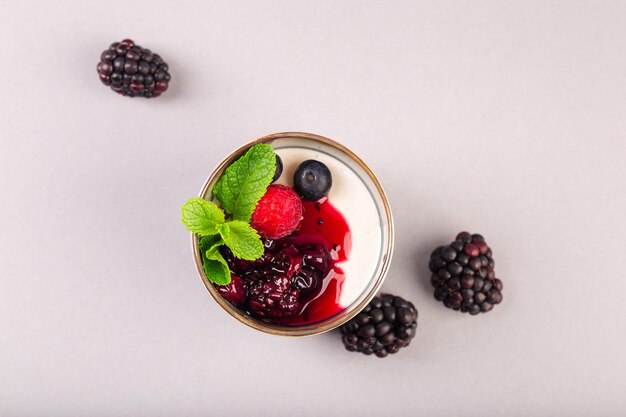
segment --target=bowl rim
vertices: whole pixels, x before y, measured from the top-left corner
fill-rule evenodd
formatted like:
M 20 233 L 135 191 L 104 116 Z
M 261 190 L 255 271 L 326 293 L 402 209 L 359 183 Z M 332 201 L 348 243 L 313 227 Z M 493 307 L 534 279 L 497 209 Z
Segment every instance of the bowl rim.
M 208 291 L 216 302 L 231 316 L 248 326 L 256 330 L 275 335 L 298 337 L 320 334 L 334 329 L 347 322 L 363 310 L 380 289 L 387 274 L 392 258 L 394 243 L 394 227 L 392 214 L 388 198 L 378 179 L 366 163 L 347 147 L 336 141 L 316 134 L 301 132 L 282 132 L 259 137 L 239 147 L 224 158 L 211 172 L 207 178 L 198 196 L 206 199 L 214 183 L 223 170 L 252 146 L 259 143 L 270 143 L 277 139 L 296 138 L 311 140 L 325 144 L 337 149 L 345 154 L 358 164 L 369 177 L 376 188 L 383 205 L 386 222 L 387 244 L 382 253 L 381 266 L 374 286 L 366 293 L 360 295 L 346 314 L 340 316 L 334 321 L 332 317 L 321 322 L 298 326 L 283 326 L 262 321 L 254 318 L 235 307 L 224 299 L 205 275 L 199 250 L 199 237 L 195 234 L 190 232 L 192 253 L 197 272 Z

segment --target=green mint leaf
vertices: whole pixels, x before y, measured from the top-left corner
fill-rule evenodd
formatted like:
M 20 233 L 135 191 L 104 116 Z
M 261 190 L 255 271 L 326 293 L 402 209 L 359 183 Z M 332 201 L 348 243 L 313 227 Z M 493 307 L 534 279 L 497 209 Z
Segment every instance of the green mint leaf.
M 227 168 L 214 187 L 213 194 L 234 220 L 226 223 L 224 212 L 215 204 L 201 198 L 191 198 L 182 208 L 182 221 L 188 230 L 200 236 L 199 244 L 204 270 L 209 281 L 219 285 L 225 285 L 231 282 L 229 266 L 219 250 L 220 246 L 226 244 L 237 258 L 248 260 L 254 260 L 263 256 L 264 248 L 258 234 L 248 223 L 258 201 L 264 194 L 273 177 L 275 171 L 276 157 L 272 147 L 266 144 L 257 144 L 249 149 L 245 154 Z
M 188 230 L 201 236 L 206 236 L 218 234 L 216 226 L 219 224 L 224 223 L 225 219 L 224 213 L 217 205 L 202 198 L 197 197 L 188 200 L 182 207 L 182 221 Z
M 201 237 L 199 241 L 199 249 L 204 257 L 206 253 L 209 249 L 223 245 L 224 243 L 220 235 L 218 234 L 214 235 Z
M 272 147 L 267 144 L 258 144 L 253 146 L 241 157 L 226 169 L 214 187 L 213 194 L 222 205 L 226 211 L 232 215 L 234 219 L 248 222 L 259 200 L 265 193 L 267 188 L 271 182 L 276 168 L 276 158 Z
M 255 260 L 261 257 L 264 252 L 264 247 L 257 232 L 246 222 L 238 220 L 234 220 L 227 223 L 221 224 L 217 226 L 218 231 L 224 242 L 230 249 L 235 257 L 246 260 Z
M 230 271 L 227 262 L 219 251 L 219 247 L 224 243 L 219 239 L 214 243 L 212 247 L 205 252 L 203 252 L 203 267 L 208 280 L 218 285 L 228 285 L 231 281 Z
M 225 243 L 219 235 L 215 235 L 213 236 L 205 236 L 200 238 L 199 247 L 202 257 L 203 268 L 208 279 L 212 282 L 219 285 L 224 285 L 229 284 L 231 280 L 229 268 L 226 261 L 219 251 L 219 247 Z

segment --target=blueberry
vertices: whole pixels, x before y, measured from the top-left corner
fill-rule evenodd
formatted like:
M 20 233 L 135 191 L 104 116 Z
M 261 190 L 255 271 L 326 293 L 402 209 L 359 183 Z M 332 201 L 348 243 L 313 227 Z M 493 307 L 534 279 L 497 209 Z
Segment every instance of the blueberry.
M 327 195 L 332 185 L 332 176 L 330 171 L 326 165 L 316 160 L 306 160 L 299 165 L 294 174 L 294 187 L 297 193 L 305 200 L 312 201 L 316 201 Z
M 276 156 L 276 164 L 275 173 L 273 178 L 272 181 L 273 182 L 277 181 L 280 177 L 282 173 L 283 169 L 283 164 L 281 159 L 277 153 Z

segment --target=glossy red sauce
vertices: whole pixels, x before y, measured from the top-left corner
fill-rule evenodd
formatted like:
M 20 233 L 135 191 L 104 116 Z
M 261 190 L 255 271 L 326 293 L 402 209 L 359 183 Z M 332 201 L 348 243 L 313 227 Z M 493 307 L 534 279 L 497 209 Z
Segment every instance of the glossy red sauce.
M 324 279 L 319 292 L 301 300 L 303 308 L 299 315 L 279 320 L 271 321 L 276 323 L 292 325 L 310 324 L 324 320 L 342 311 L 343 307 L 339 304 L 342 285 L 346 276 L 338 264 L 349 259 L 351 248 L 351 233 L 348 225 L 343 215 L 332 205 L 328 199 L 325 198 L 317 202 L 303 202 L 304 208 L 304 214 L 303 219 L 298 230 L 284 240 L 293 243 L 299 247 L 315 244 L 322 244 L 327 248 L 330 254 L 331 270 Z

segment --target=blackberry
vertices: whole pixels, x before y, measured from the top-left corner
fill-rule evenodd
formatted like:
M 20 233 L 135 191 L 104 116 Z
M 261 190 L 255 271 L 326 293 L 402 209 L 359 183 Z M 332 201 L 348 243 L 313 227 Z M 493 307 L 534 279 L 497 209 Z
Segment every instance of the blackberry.
M 120 42 L 115 42 L 106 50 L 102 52 L 100 63 L 96 66 L 101 81 L 117 93 L 130 97 L 141 96 L 148 98 L 157 97 L 167 90 L 170 79 L 169 68 L 159 55 L 137 45 L 131 39 L 126 39 Z
M 246 302 L 246 287 L 245 283 L 243 279 L 236 275 L 231 275 L 231 282 L 226 285 L 215 285 L 215 286 L 222 297 L 235 305 L 240 305 Z
M 283 274 L 277 274 L 268 279 L 259 279 L 250 283 L 248 288 L 249 306 L 251 313 L 261 318 L 280 318 L 292 316 L 298 313 L 300 308 L 299 299 L 299 291 L 291 287 L 292 280 Z
M 402 348 L 408 346 L 415 335 L 417 324 L 418 313 L 413 304 L 400 297 L 389 294 L 374 297 L 367 307 L 350 321 L 341 327 L 343 345 L 348 351 L 361 352 L 367 355 L 374 354 L 381 358 L 397 352 Z
M 256 317 L 267 320 L 288 318 L 301 313 L 302 307 L 319 293 L 324 279 L 332 269 L 330 254 L 326 248 L 318 244 L 306 245 L 299 247 L 292 243 L 263 239 L 265 250 L 263 255 L 258 260 L 248 261 L 236 258 L 228 248 L 224 246 L 219 249 L 230 267 L 232 282 L 225 286 L 215 286 L 222 297 Z
M 292 282 L 292 286 L 300 291 L 303 296 L 308 296 L 321 288 L 324 277 L 329 273 L 331 268 L 330 263 L 330 255 L 327 249 L 321 245 L 317 244 L 301 249 L 301 261 L 302 267 L 294 276 Z
M 330 260 L 330 256 L 328 251 L 323 245 L 317 244 L 302 250 L 302 265 L 310 267 L 324 274 L 328 272 Z
M 429 268 L 432 273 L 431 282 L 434 288 L 434 297 L 448 308 L 473 315 L 490 311 L 494 306 L 502 301 L 503 282 L 495 276 L 495 264 L 491 250 L 481 235 L 462 232 L 457 235 L 455 241 L 448 245 L 436 248 L 430 256 Z
M 304 266 L 297 275 L 293 277 L 292 281 L 292 285 L 295 289 L 299 290 L 302 295 L 308 295 L 319 289 L 322 283 L 322 279 L 321 275 L 318 271 L 313 268 Z

